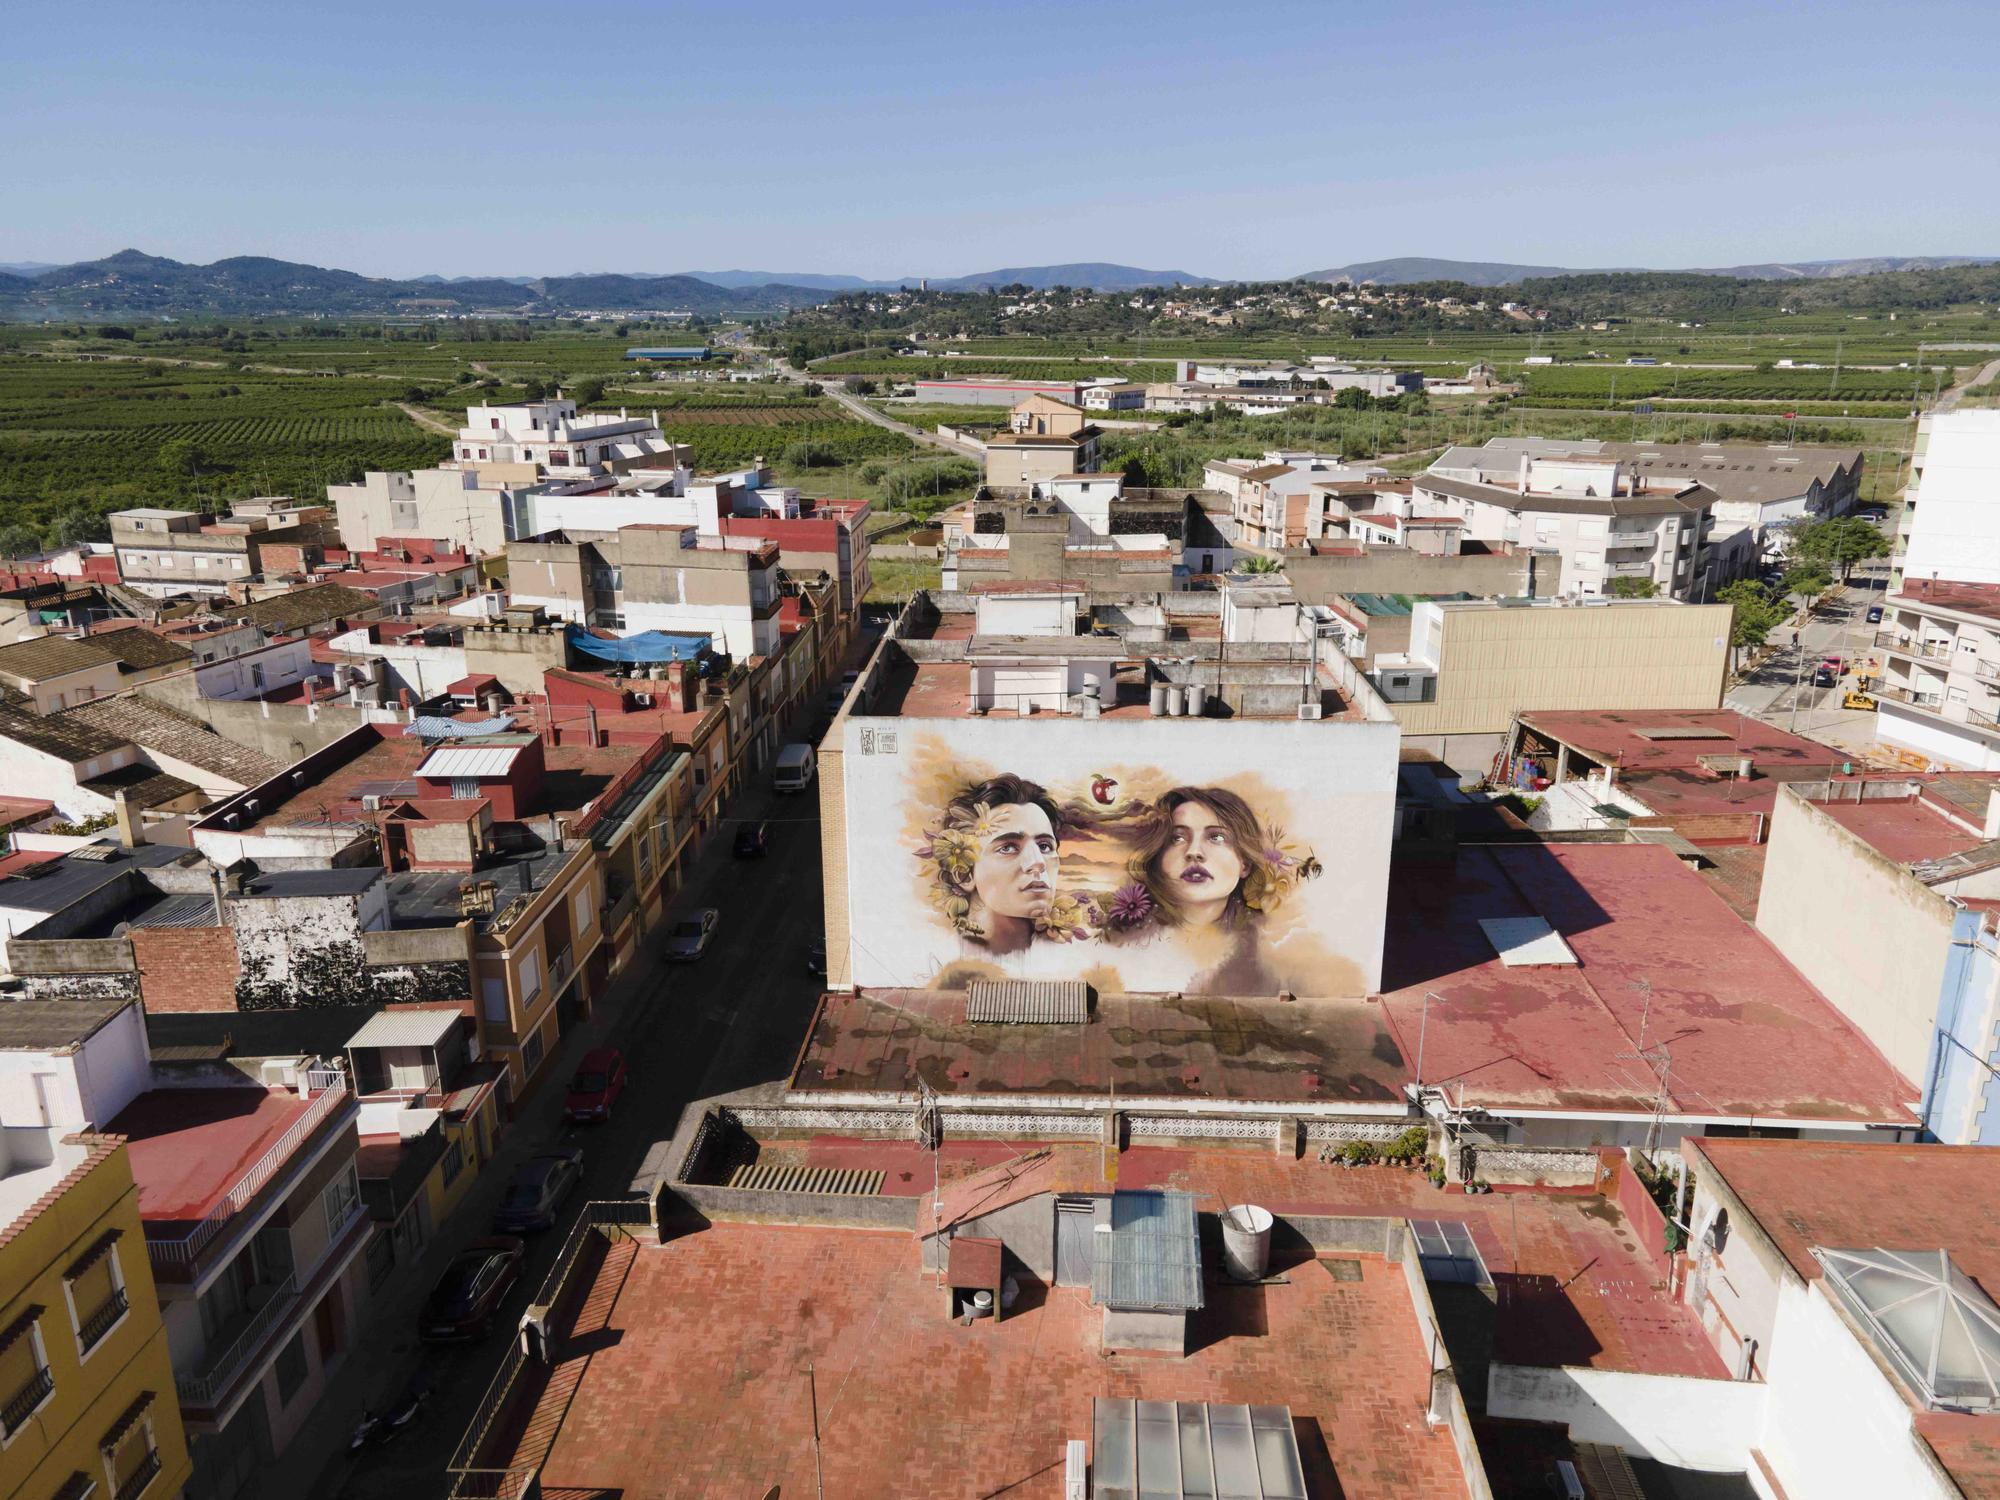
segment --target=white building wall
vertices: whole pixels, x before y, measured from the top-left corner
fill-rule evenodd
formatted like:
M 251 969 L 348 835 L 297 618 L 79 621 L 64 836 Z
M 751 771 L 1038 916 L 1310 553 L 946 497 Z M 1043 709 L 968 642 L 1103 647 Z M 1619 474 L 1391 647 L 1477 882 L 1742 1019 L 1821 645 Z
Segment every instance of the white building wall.
M 134 1003 L 90 1037 L 83 1047 L 73 1052 L 0 1051 L 0 1123 L 10 1126 L 47 1124 L 65 1131 L 100 1130 L 150 1085 L 150 1059 L 142 1009 Z
M 625 636 L 651 630 L 709 634 L 733 657 L 774 654 L 779 643 L 778 618 L 774 615 L 760 622 L 750 606 L 681 604 L 634 602 L 628 596 L 624 604 Z
M 1915 712 L 1904 712 L 1892 700 L 1880 700 L 1876 717 L 1876 738 L 1884 743 L 1908 749 L 1953 768 L 1984 771 L 2000 769 L 2000 740 L 1978 734 L 1969 729 Z
M 1923 469 L 1905 525 L 1908 542 L 1902 573 L 1909 580 L 1936 578 L 1954 581 L 2000 583 L 2000 409 L 1974 409 L 1932 415 Z
M 135 762 L 138 751 L 129 745 L 74 765 L 11 739 L 0 738 L 0 784 L 10 796 L 52 801 L 65 819 L 74 822 L 112 809 L 113 801 L 78 784 Z
M 1773 1344 L 1761 1450 L 1786 1494 L 1797 1497 L 1841 1496 L 1894 1497 L 1905 1500 L 1958 1500 L 1959 1491 L 1946 1479 L 1913 1429 L 1911 1408 L 1831 1302 L 1822 1282 L 1808 1286 L 1791 1283 L 1783 1287 Z
M 1759 1383 L 1658 1375 L 1580 1367 L 1540 1368 L 1495 1363 L 1489 1371 L 1487 1407 L 1488 1416 L 1565 1425 L 1573 1441 L 1612 1444 L 1631 1454 L 1678 1467 L 1739 1474 L 1752 1467 L 1751 1451 L 1758 1443 L 1766 1405 L 1766 1388 Z

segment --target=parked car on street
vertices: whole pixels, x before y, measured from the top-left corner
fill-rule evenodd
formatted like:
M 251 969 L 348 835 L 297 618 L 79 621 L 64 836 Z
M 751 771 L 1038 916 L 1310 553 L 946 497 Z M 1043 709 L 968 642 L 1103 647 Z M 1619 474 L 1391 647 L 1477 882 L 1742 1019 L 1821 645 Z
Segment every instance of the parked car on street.
M 495 1231 L 516 1234 L 546 1230 L 554 1226 L 560 1205 L 582 1180 L 583 1151 L 572 1147 L 543 1153 L 529 1159 L 514 1171 L 494 1221 Z
M 752 820 L 739 824 L 734 837 L 732 851 L 735 858 L 755 858 L 764 856 L 768 851 L 768 823 L 763 820 Z
M 1815 687 L 1831 687 L 1837 684 L 1838 674 L 1831 668 L 1823 663 L 1816 667 L 1813 673 L 1812 682 Z
M 1883 617 L 1884 610 L 1882 604 L 1873 604 L 1868 607 L 1865 614 L 1865 618 L 1868 623 L 1879 623 Z
M 419 1332 L 426 1341 L 478 1338 L 489 1329 L 501 1303 L 520 1278 L 525 1246 L 519 1238 L 501 1236 L 473 1240 L 448 1264 L 423 1306 Z
M 814 942 L 809 946 L 807 956 L 807 966 L 809 974 L 823 980 L 827 973 L 827 946 L 823 940 Z
M 719 912 L 713 908 L 701 908 L 676 921 L 670 931 L 666 942 L 665 955 L 670 961 L 691 962 L 702 957 L 712 937 L 719 920 Z
M 565 1115 L 572 1123 L 598 1122 L 606 1120 L 627 1082 L 627 1071 L 620 1052 L 616 1048 L 596 1048 L 584 1056 L 571 1080 L 565 1102 Z

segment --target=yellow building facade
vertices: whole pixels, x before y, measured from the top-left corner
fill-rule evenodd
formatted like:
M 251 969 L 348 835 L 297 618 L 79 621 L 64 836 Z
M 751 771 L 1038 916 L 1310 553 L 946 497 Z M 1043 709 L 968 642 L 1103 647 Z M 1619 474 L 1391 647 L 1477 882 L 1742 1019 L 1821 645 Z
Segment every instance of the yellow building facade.
M 46 1142 L 48 1162 L 0 1178 L 0 1191 L 13 1182 L 18 1196 L 47 1181 L 44 1191 L 0 1216 L 0 1478 L 0 1495 L 45 1500 L 93 1495 L 108 1500 L 169 1500 L 180 1495 L 192 1472 L 165 1331 L 147 1255 L 134 1182 L 123 1139 L 115 1136 L 79 1135 Z

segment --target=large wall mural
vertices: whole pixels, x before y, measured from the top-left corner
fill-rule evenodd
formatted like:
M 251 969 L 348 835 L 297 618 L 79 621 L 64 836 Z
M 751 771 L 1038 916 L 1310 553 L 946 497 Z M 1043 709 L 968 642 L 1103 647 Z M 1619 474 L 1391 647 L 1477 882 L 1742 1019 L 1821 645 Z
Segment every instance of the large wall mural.
M 1254 995 L 1357 995 L 1374 989 L 1379 973 L 1396 759 L 1395 726 L 1149 721 L 1126 723 L 849 724 L 845 758 L 853 979 L 860 985 L 955 986 L 977 977 L 1077 978 L 1108 990 Z

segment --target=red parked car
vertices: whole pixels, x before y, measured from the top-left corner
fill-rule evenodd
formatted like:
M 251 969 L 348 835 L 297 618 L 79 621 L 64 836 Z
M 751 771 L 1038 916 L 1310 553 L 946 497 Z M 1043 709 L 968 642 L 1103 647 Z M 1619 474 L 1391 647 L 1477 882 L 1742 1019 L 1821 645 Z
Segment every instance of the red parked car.
M 565 1105 L 565 1117 L 572 1122 L 600 1122 L 606 1120 L 627 1082 L 627 1072 L 620 1053 L 613 1048 L 598 1048 L 584 1057 L 570 1083 Z

